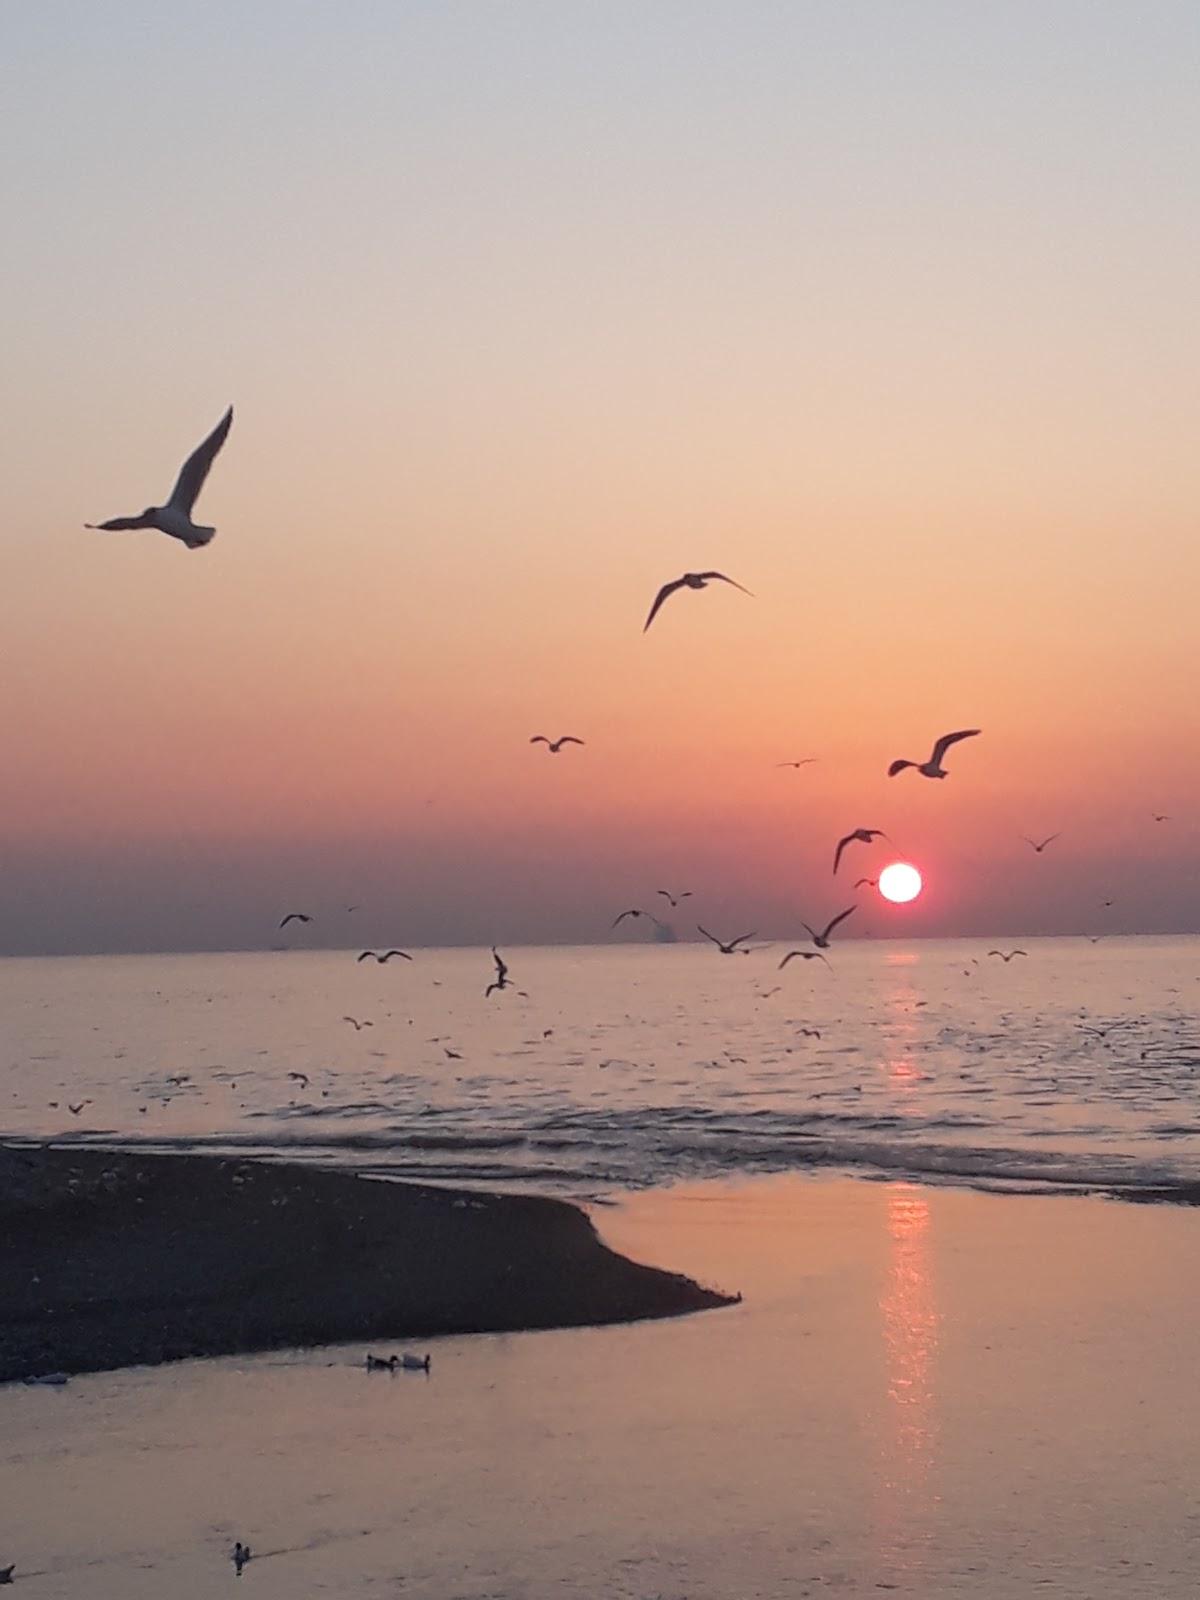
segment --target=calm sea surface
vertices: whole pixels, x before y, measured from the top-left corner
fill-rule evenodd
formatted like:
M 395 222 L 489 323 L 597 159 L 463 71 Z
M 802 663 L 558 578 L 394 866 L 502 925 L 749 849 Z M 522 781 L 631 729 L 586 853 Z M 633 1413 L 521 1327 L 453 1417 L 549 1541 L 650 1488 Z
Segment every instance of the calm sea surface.
M 776 970 L 786 944 L 726 958 L 707 945 L 505 949 L 514 987 L 485 999 L 493 967 L 487 950 L 416 951 L 413 963 L 355 963 L 355 951 L 0 960 L 2 1133 L 169 1149 L 266 1153 L 405 1175 L 591 1196 L 703 1176 L 821 1168 L 1004 1188 L 1170 1187 L 1200 1181 L 1200 939 L 1020 940 L 1028 955 L 1005 964 L 987 952 L 996 942 L 847 943 L 831 952 L 832 970 L 813 960 Z

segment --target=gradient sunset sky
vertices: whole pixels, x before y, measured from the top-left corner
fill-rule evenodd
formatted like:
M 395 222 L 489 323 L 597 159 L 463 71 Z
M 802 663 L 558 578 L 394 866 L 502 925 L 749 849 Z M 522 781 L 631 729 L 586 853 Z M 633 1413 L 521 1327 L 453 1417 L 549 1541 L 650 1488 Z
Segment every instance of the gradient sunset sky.
M 690 888 L 718 930 L 784 937 L 849 905 L 846 882 L 900 854 L 925 871 L 927 894 L 903 910 L 867 900 L 847 935 L 1200 930 L 1200 428 L 1200 10 L 1190 3 L 576 0 L 321 5 L 41 2 L 7 10 L 3 56 L 4 296 L 0 950 L 13 953 L 264 946 L 284 910 L 308 910 L 338 943 L 592 940 L 660 886 Z M 89 534 L 81 525 L 165 499 L 181 460 L 233 402 L 234 428 L 196 510 L 220 535 L 198 553 L 156 534 Z M 977 725 L 985 735 L 951 752 L 947 783 L 884 775 L 893 756 L 924 757 L 938 732 Z M 645 637 L 641 623 L 661 582 L 709 566 L 748 586 L 673 597 Z M 834 841 L 855 826 L 883 827 L 895 840 L 829 874 Z M 566 731 L 588 742 L 553 758 L 528 737 Z M 1037 857 L 1019 835 L 1063 834 Z

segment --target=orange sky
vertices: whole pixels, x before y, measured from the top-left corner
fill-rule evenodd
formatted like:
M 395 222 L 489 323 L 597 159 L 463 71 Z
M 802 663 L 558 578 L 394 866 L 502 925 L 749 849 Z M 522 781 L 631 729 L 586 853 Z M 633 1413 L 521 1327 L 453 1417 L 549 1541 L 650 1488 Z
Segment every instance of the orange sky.
M 373 901 L 381 937 L 413 940 L 592 938 L 661 883 L 691 887 L 717 917 L 779 935 L 848 904 L 827 870 L 834 840 L 855 825 L 883 826 L 928 876 L 928 895 L 905 911 L 863 910 L 860 932 L 1092 930 L 1103 897 L 1125 930 L 1200 928 L 1195 596 L 1200 591 L 1194 294 L 1200 202 L 1194 181 L 1196 30 L 1181 6 L 1133 22 L 1114 5 L 948 27 L 945 7 L 916 6 L 899 40 L 884 8 L 849 8 L 839 21 L 773 5 L 692 12 L 613 5 L 562 20 L 540 5 L 514 5 L 503 24 L 472 7 L 296 25 L 282 48 L 238 12 L 174 30 L 40 16 L 19 22 L 20 91 L 9 113 L 29 155 L 8 214 L 23 245 L 2 281 L 19 321 L 6 384 L 1 823 L 8 861 L 0 950 L 266 943 L 281 904 Z M 80 524 L 164 498 L 182 457 L 233 400 L 236 422 L 196 512 L 221 532 L 196 554 L 152 534 L 88 535 Z M 100 50 L 148 85 L 148 102 L 97 122 L 79 95 Z M 986 731 L 951 756 L 947 783 L 884 776 L 886 763 L 961 725 Z M 676 596 L 643 638 L 640 625 L 661 581 L 712 564 L 752 588 Z M 202 96 L 197 120 L 164 118 L 166 72 Z M 553 759 L 528 736 L 570 731 L 588 742 Z M 1038 859 L 1018 835 L 1064 832 Z M 819 765 L 781 774 L 772 763 L 807 754 Z

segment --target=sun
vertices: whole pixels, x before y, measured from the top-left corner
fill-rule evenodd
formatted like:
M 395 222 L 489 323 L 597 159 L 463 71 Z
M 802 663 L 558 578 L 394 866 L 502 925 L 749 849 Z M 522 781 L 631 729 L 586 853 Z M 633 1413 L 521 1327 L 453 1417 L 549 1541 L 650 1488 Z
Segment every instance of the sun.
M 884 898 L 894 903 L 904 903 L 912 901 L 922 892 L 922 880 L 920 872 L 911 864 L 903 862 L 893 862 L 881 871 L 878 883 L 879 891 Z

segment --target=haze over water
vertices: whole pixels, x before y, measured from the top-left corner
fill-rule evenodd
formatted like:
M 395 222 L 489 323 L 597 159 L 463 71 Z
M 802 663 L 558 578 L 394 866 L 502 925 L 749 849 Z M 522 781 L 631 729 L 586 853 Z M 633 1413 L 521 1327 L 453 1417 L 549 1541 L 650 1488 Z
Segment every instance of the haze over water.
M 404 1175 L 592 1196 L 697 1177 L 826 1168 L 1000 1187 L 1167 1187 L 1200 1182 L 1200 940 L 1025 940 L 1028 956 L 1002 965 L 986 941 L 848 942 L 831 951 L 831 970 L 814 961 L 775 970 L 787 944 L 727 958 L 699 945 L 505 950 L 515 989 L 484 999 L 492 963 L 487 950 L 417 951 L 415 962 L 379 968 L 346 951 L 217 956 L 67 958 L 0 962 L 0 1004 L 6 1019 L 6 1129 L 12 1133 L 180 1149 L 258 1151 Z

